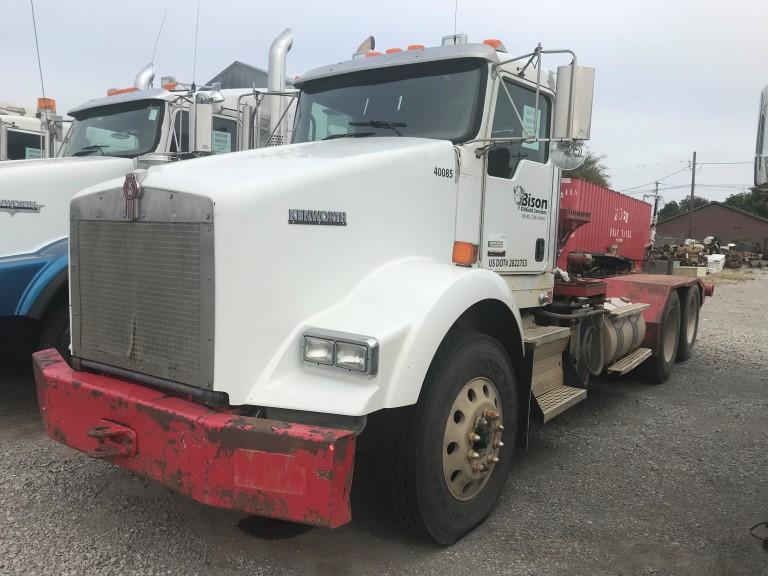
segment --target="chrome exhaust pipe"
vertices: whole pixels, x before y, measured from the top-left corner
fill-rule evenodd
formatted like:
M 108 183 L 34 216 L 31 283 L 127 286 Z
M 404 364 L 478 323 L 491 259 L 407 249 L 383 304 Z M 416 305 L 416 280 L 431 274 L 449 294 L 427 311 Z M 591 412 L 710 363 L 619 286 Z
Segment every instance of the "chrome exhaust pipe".
M 293 34 L 290 28 L 286 28 L 272 43 L 269 51 L 268 72 L 268 91 L 273 92 L 284 92 L 286 87 L 286 63 L 287 53 L 291 50 L 293 43 Z M 276 140 L 281 140 L 285 132 L 282 125 L 275 131 L 281 117 L 285 109 L 283 96 L 270 96 L 269 101 L 270 134 L 274 132 Z

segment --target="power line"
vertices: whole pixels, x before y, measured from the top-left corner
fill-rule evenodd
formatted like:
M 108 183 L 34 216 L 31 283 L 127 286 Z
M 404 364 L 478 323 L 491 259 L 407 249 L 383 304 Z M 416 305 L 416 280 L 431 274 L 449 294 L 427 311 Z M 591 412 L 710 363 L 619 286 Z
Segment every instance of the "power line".
M 659 181 L 661 181 L 691 168 L 692 164 L 689 160 L 686 166 L 668 175 L 637 186 L 635 186 L 617 191 L 623 193 L 652 185 Z M 753 164 L 753 161 L 720 162 L 700 162 L 696 161 L 696 166 L 715 165 L 738 165 Z M 688 184 L 687 184 L 681 187 L 688 187 Z M 661 188 L 661 190 L 667 189 L 669 188 Z M 647 189 L 644 191 L 653 191 L 648 189 Z
M 685 166 L 670 174 L 653 180 L 649 182 L 636 186 L 620 190 L 617 192 L 625 192 L 638 189 L 656 183 L 654 182 L 661 181 L 675 175 L 688 169 L 690 166 Z
M 751 165 L 755 163 L 752 161 L 742 161 L 740 162 L 697 162 L 697 165 L 743 165 L 747 164 Z

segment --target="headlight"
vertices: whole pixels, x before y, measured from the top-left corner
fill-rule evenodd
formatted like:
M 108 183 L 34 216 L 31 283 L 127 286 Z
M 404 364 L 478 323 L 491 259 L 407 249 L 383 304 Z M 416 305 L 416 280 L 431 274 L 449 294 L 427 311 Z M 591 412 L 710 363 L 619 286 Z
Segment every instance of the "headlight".
M 378 365 L 378 341 L 371 337 L 332 331 L 315 329 L 310 329 L 305 332 L 303 336 L 302 357 L 305 362 L 314 364 L 331 365 L 341 369 L 365 373 L 371 375 L 376 373 Z
M 335 365 L 340 368 L 344 368 L 361 372 L 367 372 L 368 360 L 368 351 L 367 346 L 340 341 L 335 344 Z
M 304 336 L 304 360 L 311 362 L 329 365 L 333 365 L 334 361 L 334 342 L 331 340 L 308 336 Z

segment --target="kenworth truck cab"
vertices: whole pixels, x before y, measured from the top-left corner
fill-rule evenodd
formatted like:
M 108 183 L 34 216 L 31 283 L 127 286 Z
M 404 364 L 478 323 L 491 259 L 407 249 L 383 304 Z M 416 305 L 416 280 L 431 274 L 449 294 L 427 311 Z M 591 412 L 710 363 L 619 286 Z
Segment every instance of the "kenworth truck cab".
M 11 160 L 37 159 L 55 157 L 59 152 L 71 122 L 56 115 L 56 104 L 53 98 L 38 98 L 37 114 L 31 114 L 28 108 L 0 103 L 0 161 Z
M 53 345 L 66 355 L 69 345 L 67 243 L 69 227 L 69 202 L 77 192 L 89 186 L 125 175 L 129 171 L 206 155 L 214 155 L 281 143 L 290 136 L 290 125 L 295 107 L 295 90 L 285 91 L 285 59 L 294 39 L 290 30 L 286 30 L 274 41 L 270 53 L 269 88 L 220 90 L 216 87 L 183 86 L 176 83 L 167 84 L 162 88 L 150 88 L 154 72 L 151 65 L 140 72 L 133 88 L 110 91 L 111 95 L 90 101 L 70 111 L 74 121 L 59 158 L 0 163 L 0 330 L 10 343 L 2 348 L 16 355 Z
M 349 498 L 358 443 L 379 459 L 384 495 L 396 517 L 438 543 L 451 544 L 490 515 L 507 481 L 515 452 L 526 443 L 530 418 L 547 421 L 584 399 L 591 375 L 624 373 L 642 364 L 650 377 L 661 383 L 693 347 L 704 288 L 693 278 L 636 275 L 589 281 L 556 269 L 560 166 L 576 167 L 590 126 L 593 69 L 579 67 L 572 52 L 537 49 L 515 59 L 497 39 L 470 45 L 462 35 L 445 37 L 443 46 L 361 53 L 358 58 L 313 70 L 296 80 L 301 91 L 291 145 L 200 159 L 188 164 L 168 164 L 85 190 L 72 200 L 70 223 L 72 358 L 69 364 L 53 349 L 35 354 L 37 393 L 48 434 L 59 442 L 159 481 L 205 504 L 314 525 L 336 527 L 351 520 Z M 544 57 L 571 57 L 554 75 L 541 69 Z

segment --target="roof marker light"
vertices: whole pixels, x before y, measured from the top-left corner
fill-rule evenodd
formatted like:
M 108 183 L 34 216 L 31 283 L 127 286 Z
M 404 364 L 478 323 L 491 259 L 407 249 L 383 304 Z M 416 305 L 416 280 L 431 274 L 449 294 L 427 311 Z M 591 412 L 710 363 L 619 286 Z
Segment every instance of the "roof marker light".
M 382 53 L 377 51 L 371 51 L 366 53 L 365 52 L 365 57 L 373 57 L 382 55 Z
M 501 40 L 492 38 L 490 39 L 484 39 L 483 44 L 487 45 L 493 48 L 494 50 L 502 52 L 506 52 L 506 49 L 504 45 Z
M 412 44 L 407 46 L 407 50 L 410 51 L 421 50 L 425 49 L 425 46 L 420 44 Z
M 129 87 L 127 88 L 112 88 L 107 91 L 107 96 L 112 96 L 134 92 L 139 90 L 134 87 Z
M 47 111 L 55 114 L 56 110 L 56 101 L 52 98 L 45 97 L 43 98 L 37 98 L 37 112 Z
M 401 48 L 390 48 L 386 50 L 386 54 L 392 54 L 404 52 L 403 51 Z

